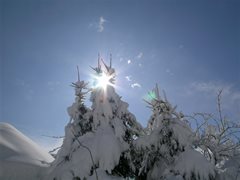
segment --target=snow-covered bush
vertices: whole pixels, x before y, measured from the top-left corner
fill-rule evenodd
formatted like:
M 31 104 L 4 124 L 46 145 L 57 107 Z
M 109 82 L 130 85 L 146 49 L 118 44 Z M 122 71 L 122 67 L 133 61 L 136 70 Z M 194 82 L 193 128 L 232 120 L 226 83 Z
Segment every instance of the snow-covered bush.
M 238 149 L 237 152 L 231 157 L 229 159 L 222 162 L 220 167 L 218 169 L 218 173 L 217 180 L 240 180 L 240 153 Z
M 160 97 L 158 87 L 157 87 L 151 92 L 149 94 L 150 99 L 146 101 L 152 109 L 153 113 L 149 121 L 148 126 L 148 135 L 138 138 L 136 142 L 136 151 L 142 159 L 140 160 L 141 164 L 138 174 L 143 178 L 151 180 L 160 179 L 169 179 L 173 178 L 178 179 L 193 180 L 191 179 L 206 180 L 211 179 L 215 176 L 214 167 L 198 152 L 193 149 L 193 133 L 188 125 L 184 120 L 182 114 L 176 112 L 176 107 L 173 108 L 166 98 L 164 100 Z M 202 165 L 206 168 L 201 169 Z
M 221 103 L 221 98 L 222 90 L 220 90 L 217 97 L 217 101 L 218 117 L 214 115 L 205 113 L 196 113 L 192 116 L 188 116 L 190 120 L 195 120 L 197 127 L 195 131 L 195 141 L 194 143 L 196 147 L 200 148 L 205 157 L 214 165 L 217 171 L 221 172 L 223 167 L 228 162 L 233 160 L 230 159 L 236 159 L 232 157 L 240 156 L 239 150 L 240 146 L 240 123 L 227 118 L 223 116 L 222 112 Z M 239 158 L 238 159 L 239 162 Z

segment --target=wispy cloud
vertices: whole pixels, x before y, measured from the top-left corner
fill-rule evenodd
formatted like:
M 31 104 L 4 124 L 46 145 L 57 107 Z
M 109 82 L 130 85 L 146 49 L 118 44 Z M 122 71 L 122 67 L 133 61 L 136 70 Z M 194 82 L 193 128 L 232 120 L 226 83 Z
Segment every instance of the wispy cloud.
M 104 23 L 106 22 L 106 18 L 105 20 L 103 16 L 102 15 L 99 19 L 98 26 L 98 32 L 103 32 L 104 30 Z
M 143 57 L 143 53 L 141 51 L 137 56 L 137 57 L 135 58 L 140 59 Z
M 240 107 L 240 90 L 236 89 L 232 84 L 228 84 L 213 82 L 194 82 L 190 84 L 189 93 L 192 94 L 196 94 L 196 92 L 201 93 L 203 93 L 212 97 L 216 97 L 220 90 L 223 90 L 222 93 L 223 104 L 224 108 L 228 108 L 229 109 L 233 108 L 237 106 Z
M 215 94 L 219 92 L 219 90 L 223 89 L 224 90 L 224 94 L 230 94 L 230 93 L 232 86 L 230 85 L 223 84 L 211 82 L 193 82 L 193 84 L 192 82 L 190 86 L 191 88 L 191 89 L 201 92 Z
M 131 62 L 130 58 L 127 62 L 129 65 Z
M 134 83 L 130 85 L 132 86 L 130 87 L 135 88 L 141 88 L 141 85 L 138 83 Z
M 125 76 L 126 79 L 128 79 L 126 80 L 130 82 L 131 80 L 132 82 L 131 77 L 132 76 Z
M 103 32 L 104 30 L 104 25 L 106 21 L 107 23 L 107 20 L 102 16 L 100 16 L 98 20 L 94 22 L 92 22 L 89 24 L 89 28 L 92 28 L 97 30 L 97 32 Z

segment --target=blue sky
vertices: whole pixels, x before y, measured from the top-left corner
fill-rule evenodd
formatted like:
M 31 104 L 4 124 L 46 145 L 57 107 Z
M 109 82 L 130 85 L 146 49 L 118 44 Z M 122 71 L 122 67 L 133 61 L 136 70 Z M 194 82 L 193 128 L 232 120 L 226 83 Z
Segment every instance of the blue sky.
M 165 90 L 170 101 L 178 106 L 178 110 L 188 114 L 195 112 L 216 112 L 216 94 L 218 89 L 224 88 L 223 105 L 225 114 L 235 119 L 240 118 L 240 2 L 232 0 L 224 1 L 215 0 L 187 1 L 168 0 L 152 1 L 143 0 L 121 1 L 101 1 L 73 0 L 67 1 L 49 0 L 1 0 L 0 9 L 1 22 L 0 26 L 1 56 L 1 72 L 0 121 L 9 122 L 26 134 L 43 144 L 47 144 L 48 140 L 40 135 L 63 135 L 65 126 L 69 119 L 66 109 L 74 100 L 74 91 L 69 85 L 77 79 L 76 65 L 79 65 L 81 78 L 87 81 L 91 80 L 91 70 L 88 66 L 95 66 L 98 52 L 107 61 L 111 52 L 113 56 L 113 64 L 118 74 L 116 91 L 129 103 L 129 110 L 134 113 L 144 127 L 151 113 L 142 100 L 146 94 L 150 90 L 158 83 L 161 89 Z

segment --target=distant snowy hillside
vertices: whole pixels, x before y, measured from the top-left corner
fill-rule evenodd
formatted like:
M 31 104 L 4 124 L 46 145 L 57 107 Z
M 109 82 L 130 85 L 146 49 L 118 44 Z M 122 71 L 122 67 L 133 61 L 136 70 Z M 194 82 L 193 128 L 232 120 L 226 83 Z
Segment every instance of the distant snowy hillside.
M 36 180 L 41 179 L 45 170 L 48 165 L 54 159 L 49 154 L 38 145 L 19 131 L 10 124 L 0 122 L 0 175 L 0 179 L 9 180 Z

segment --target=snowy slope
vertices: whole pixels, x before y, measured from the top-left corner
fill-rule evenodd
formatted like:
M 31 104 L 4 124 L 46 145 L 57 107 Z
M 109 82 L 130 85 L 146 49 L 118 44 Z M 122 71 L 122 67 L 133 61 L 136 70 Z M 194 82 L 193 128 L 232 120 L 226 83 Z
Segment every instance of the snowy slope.
M 54 159 L 39 146 L 30 139 L 20 132 L 10 124 L 0 122 L 0 179 L 9 180 L 36 180 L 41 179 L 48 165 Z

